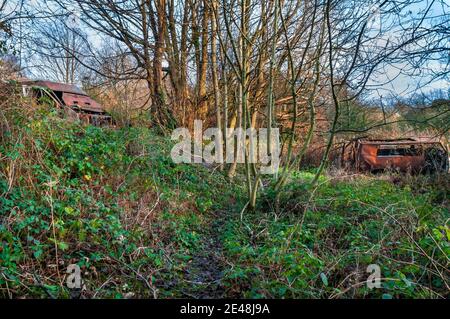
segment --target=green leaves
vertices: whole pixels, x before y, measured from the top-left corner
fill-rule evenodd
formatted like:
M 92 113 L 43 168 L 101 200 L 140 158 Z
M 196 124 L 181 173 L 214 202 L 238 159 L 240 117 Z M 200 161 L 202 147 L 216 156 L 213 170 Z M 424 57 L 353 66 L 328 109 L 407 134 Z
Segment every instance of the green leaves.
M 47 113 L 41 118 L 31 120 L 25 145 L 0 145 L 0 151 L 19 161 L 27 150 L 31 148 L 39 152 L 39 160 L 30 159 L 20 162 L 22 172 L 6 196 L 0 197 L 0 215 L 6 222 L 0 224 L 0 260 L 6 277 L 15 282 L 8 282 L 13 291 L 40 297 L 43 290 L 31 293 L 21 285 L 17 269 L 31 268 L 38 275 L 43 265 L 55 263 L 54 245 L 59 249 L 58 258 L 66 264 L 75 262 L 82 268 L 91 287 L 101 287 L 111 275 L 115 279 L 96 293 L 98 297 L 119 298 L 131 291 L 139 296 L 147 296 L 148 288 L 130 269 L 137 270 L 157 287 L 161 296 L 182 296 L 185 276 L 198 255 L 209 249 L 208 240 L 215 235 L 223 246 L 224 282 L 230 295 L 252 297 L 315 298 L 344 293 L 354 280 L 365 281 L 365 268 L 371 263 L 380 264 L 384 280 L 380 289 L 369 290 L 361 285 L 351 292 L 358 297 L 381 298 L 431 296 L 421 286 L 438 291 L 445 290 L 445 283 L 434 271 L 428 271 L 431 262 L 421 251 L 433 257 L 436 265 L 446 265 L 450 254 L 450 231 L 447 223 L 448 213 L 443 206 L 435 204 L 436 196 L 415 193 L 414 187 L 399 187 L 386 180 L 371 178 L 327 182 L 323 176 L 312 198 L 307 183 L 314 174 L 296 171 L 280 197 L 268 186 L 257 210 L 244 213 L 242 223 L 239 214 L 245 202 L 241 185 L 229 183 L 222 174 L 194 165 L 174 165 L 170 158 L 171 141 L 154 135 L 148 129 L 138 128 L 112 130 L 54 121 Z M 58 297 L 67 296 L 66 292 L 51 287 L 55 282 L 47 281 L 48 291 Z M 0 178 L 0 194 L 9 189 L 8 182 Z M 415 243 L 403 231 L 398 222 L 413 235 Z M 212 234 L 206 231 L 213 223 L 218 223 Z M 6 170 L 5 162 L 0 162 L 0 169 Z M 50 189 L 48 181 L 57 181 Z
M 328 280 L 327 276 L 323 273 L 320 273 L 320 278 L 322 282 L 324 285 L 325 286 L 327 287 L 328 285 Z
M 450 251 L 448 226 L 445 221 L 449 217 L 443 206 L 433 204 L 434 197 L 429 195 L 434 189 L 426 193 L 417 193 L 413 187 L 399 187 L 387 180 L 366 176 L 349 181 L 328 182 L 324 180 L 314 192 L 313 198 L 306 185 L 313 175 L 306 172 L 296 172 L 293 179 L 277 197 L 268 189 L 257 212 L 244 214 L 243 223 L 232 219 L 228 222 L 224 248 L 229 261 L 234 264 L 233 270 L 256 264 L 261 272 L 237 282 L 227 276 L 227 282 L 235 289 L 243 289 L 245 296 L 263 292 L 268 297 L 310 298 L 327 297 L 334 294 L 343 297 L 348 297 L 346 288 L 351 286 L 352 280 L 367 280 L 366 267 L 372 263 L 381 266 L 383 279 L 381 289 L 368 290 L 364 285 L 351 290 L 353 298 L 435 297 L 434 291 L 444 294 L 444 283 L 423 252 L 439 263 L 441 273 L 445 273 Z M 304 216 L 303 229 L 296 226 Z M 404 230 L 408 230 L 414 239 L 414 243 Z M 276 202 L 276 218 L 273 212 Z M 430 282 L 425 276 L 433 278 Z
M 63 242 L 58 242 L 57 244 L 59 249 L 61 249 L 63 251 L 67 250 L 69 247 L 69 245 L 67 243 Z
M 76 211 L 71 207 L 65 207 L 64 209 L 65 213 L 71 216 L 77 215 L 74 213 Z

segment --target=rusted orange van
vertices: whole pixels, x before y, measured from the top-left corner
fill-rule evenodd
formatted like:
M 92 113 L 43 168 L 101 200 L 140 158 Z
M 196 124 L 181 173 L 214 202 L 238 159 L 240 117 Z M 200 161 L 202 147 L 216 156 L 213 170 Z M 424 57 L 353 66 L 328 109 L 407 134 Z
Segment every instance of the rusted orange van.
M 449 167 L 449 162 L 448 151 L 445 145 L 436 139 L 428 138 L 407 138 L 405 139 L 356 139 L 344 145 L 342 158 L 344 166 L 350 166 L 354 168 L 358 171 L 368 171 L 373 172 L 385 170 L 393 170 L 405 172 L 439 172 L 448 171 Z

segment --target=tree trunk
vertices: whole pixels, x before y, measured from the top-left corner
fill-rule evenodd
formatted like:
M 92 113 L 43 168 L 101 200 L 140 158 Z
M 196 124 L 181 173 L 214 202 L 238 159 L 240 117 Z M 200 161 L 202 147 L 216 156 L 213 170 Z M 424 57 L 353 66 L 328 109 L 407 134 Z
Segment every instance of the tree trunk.
M 165 8 L 166 2 L 165 0 L 155 0 L 157 21 L 157 25 L 154 29 L 154 36 L 155 40 L 152 72 L 153 78 L 153 89 L 152 112 L 152 117 L 155 122 L 161 129 L 174 128 L 176 125 L 175 120 L 172 114 L 171 110 L 169 110 L 167 103 L 167 98 L 163 78 L 162 62 L 164 54 L 164 37 L 166 30 Z
M 215 19 L 211 19 L 211 53 L 212 75 L 214 95 L 214 100 L 216 115 L 216 126 L 218 131 L 222 133 L 221 121 L 220 96 L 218 76 L 217 56 L 216 31 L 217 33 L 216 23 Z M 216 152 L 223 153 L 223 139 L 220 139 L 220 143 L 217 147 Z M 212 0 L 212 10 L 216 11 L 217 5 L 217 0 Z M 223 170 L 223 165 L 220 165 L 220 169 Z
M 209 0 L 204 0 L 203 3 L 202 31 L 201 38 L 201 53 L 199 69 L 198 86 L 198 114 L 202 120 L 206 119 L 208 111 L 207 91 L 206 86 L 207 73 L 208 53 L 207 54 L 208 46 L 208 34 L 209 14 L 209 10 L 207 2 Z

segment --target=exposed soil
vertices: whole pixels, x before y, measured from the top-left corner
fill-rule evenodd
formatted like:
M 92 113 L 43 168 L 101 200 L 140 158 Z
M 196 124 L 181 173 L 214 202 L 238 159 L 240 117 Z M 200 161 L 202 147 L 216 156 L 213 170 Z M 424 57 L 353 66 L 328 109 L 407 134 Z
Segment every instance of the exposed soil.
M 194 255 L 189 267 L 186 272 L 186 280 L 189 285 L 183 292 L 187 297 L 199 299 L 203 299 L 224 298 L 225 290 L 222 284 L 223 270 L 223 247 L 220 239 L 220 235 L 223 230 L 223 221 L 221 212 L 215 212 L 211 217 L 211 221 L 208 228 L 204 229 L 202 249 Z

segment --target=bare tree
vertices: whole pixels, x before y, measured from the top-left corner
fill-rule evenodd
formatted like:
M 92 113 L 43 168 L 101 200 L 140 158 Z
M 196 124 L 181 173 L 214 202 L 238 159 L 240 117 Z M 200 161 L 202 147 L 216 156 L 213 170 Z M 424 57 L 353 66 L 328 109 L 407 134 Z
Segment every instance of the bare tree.
M 119 42 L 126 47 L 129 53 L 143 72 L 138 73 L 147 82 L 152 98 L 151 115 L 154 123 L 163 129 L 176 126 L 176 120 L 170 107 L 164 82 L 163 68 L 165 39 L 167 31 L 166 6 L 166 0 L 155 1 L 145 0 L 131 2 L 113 2 L 100 0 L 94 1 L 76 0 L 75 2 L 80 12 L 82 22 L 91 29 Z M 56 3 L 65 10 L 69 10 L 73 2 L 57 0 Z

